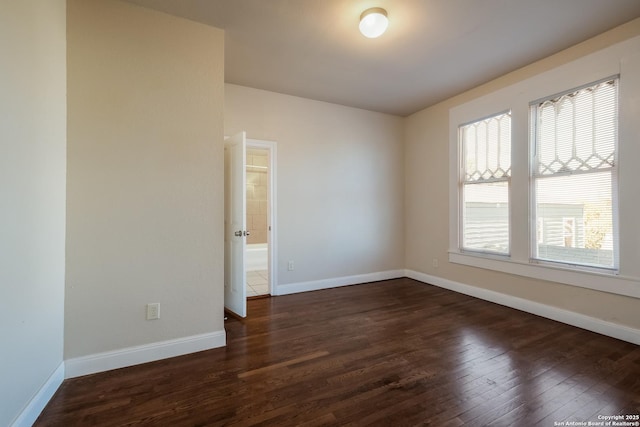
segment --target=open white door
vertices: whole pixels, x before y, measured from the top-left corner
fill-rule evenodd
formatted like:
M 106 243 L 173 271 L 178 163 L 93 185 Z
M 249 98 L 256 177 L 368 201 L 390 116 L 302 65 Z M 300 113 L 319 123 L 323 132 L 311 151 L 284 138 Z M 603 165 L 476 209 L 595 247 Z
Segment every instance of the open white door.
M 246 227 L 246 139 L 245 131 L 225 140 L 225 275 L 224 279 L 225 287 L 225 308 L 231 312 L 241 317 L 246 317 L 246 275 L 244 258 L 247 232 Z

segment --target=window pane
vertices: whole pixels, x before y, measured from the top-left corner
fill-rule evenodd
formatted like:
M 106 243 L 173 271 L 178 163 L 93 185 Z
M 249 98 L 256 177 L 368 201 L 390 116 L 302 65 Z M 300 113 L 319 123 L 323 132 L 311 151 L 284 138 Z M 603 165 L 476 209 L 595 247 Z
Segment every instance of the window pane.
M 537 251 L 536 258 L 541 259 L 583 265 L 610 268 L 614 268 L 614 234 L 612 200 L 612 170 L 593 173 L 549 177 L 536 179 L 536 231 Z
M 502 182 L 465 184 L 463 188 L 464 205 L 463 212 L 463 248 L 468 249 L 505 254 L 509 254 L 509 186 L 507 181 Z
M 537 171 L 538 175 L 548 175 L 561 172 L 584 171 L 614 167 L 617 125 L 617 80 L 611 80 L 542 102 L 537 107 L 537 134 L 538 164 Z
M 511 175 L 511 113 L 504 113 L 462 126 L 460 132 L 464 158 L 464 176 L 463 180 L 467 182 L 506 178 Z

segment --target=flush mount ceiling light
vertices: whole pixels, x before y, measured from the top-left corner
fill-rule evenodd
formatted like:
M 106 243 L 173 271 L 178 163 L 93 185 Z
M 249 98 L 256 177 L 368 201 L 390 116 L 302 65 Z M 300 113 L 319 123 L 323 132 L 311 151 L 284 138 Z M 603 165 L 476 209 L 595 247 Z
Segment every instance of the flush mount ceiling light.
M 361 33 L 368 38 L 377 38 L 385 32 L 388 26 L 388 22 L 387 13 L 385 9 L 377 7 L 366 10 L 361 14 L 359 28 Z

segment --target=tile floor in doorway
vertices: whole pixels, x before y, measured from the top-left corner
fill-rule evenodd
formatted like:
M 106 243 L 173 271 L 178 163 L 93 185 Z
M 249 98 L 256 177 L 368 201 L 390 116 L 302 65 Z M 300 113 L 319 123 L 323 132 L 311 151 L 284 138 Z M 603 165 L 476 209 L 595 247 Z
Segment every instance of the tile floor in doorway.
M 268 270 L 259 270 L 257 271 L 247 271 L 246 275 L 247 283 L 247 297 L 263 295 L 269 294 L 268 277 Z

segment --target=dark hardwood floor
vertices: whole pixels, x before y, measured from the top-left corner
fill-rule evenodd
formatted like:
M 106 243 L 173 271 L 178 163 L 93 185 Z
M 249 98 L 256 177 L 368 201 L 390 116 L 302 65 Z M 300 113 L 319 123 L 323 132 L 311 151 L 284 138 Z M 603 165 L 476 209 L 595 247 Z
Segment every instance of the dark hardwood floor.
M 110 426 L 141 425 L 164 426 L 270 425 L 277 426 L 354 425 L 406 426 L 413 425 L 446 426 L 553 426 L 566 421 L 599 422 L 598 416 L 640 415 L 640 346 L 635 345 L 407 279 L 399 279 L 369 284 L 249 301 L 249 317 L 243 322 L 230 318 L 226 323 L 227 347 L 65 381 L 39 418 L 35 426 Z

